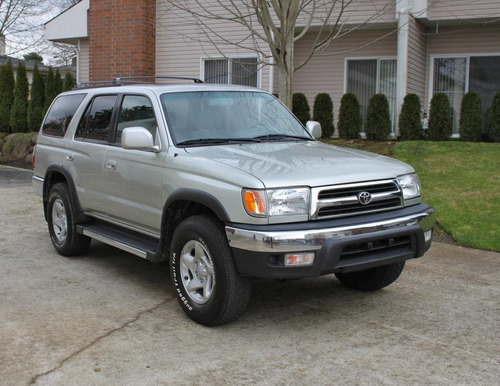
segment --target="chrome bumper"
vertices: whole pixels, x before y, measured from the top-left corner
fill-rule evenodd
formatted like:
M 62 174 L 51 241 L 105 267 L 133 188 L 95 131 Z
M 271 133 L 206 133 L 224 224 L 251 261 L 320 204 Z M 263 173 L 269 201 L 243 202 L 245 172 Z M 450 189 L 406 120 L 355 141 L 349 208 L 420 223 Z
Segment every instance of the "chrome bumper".
M 355 225 L 313 229 L 309 230 L 277 231 L 260 231 L 243 229 L 232 226 L 225 226 L 226 234 L 231 247 L 243 250 L 268 253 L 281 253 L 319 250 L 324 246 L 326 241 L 345 238 L 358 235 L 375 236 L 380 232 L 392 230 L 400 230 L 410 227 L 418 226 L 425 232 L 432 229 L 435 223 L 435 213 L 433 208 L 429 207 L 423 211 L 405 216 Z M 430 241 L 425 239 L 426 243 Z

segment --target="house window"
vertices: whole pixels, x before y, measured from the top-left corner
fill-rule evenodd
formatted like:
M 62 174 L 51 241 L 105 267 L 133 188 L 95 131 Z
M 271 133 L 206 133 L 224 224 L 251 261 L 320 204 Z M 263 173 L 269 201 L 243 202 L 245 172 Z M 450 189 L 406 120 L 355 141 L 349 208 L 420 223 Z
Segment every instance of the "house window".
M 256 57 L 250 57 L 246 58 L 234 58 L 212 59 L 204 59 L 204 80 L 206 83 L 229 84 L 241 85 L 257 87 L 258 85 L 258 61 Z
M 394 133 L 395 127 L 396 99 L 396 65 L 397 61 L 394 59 L 387 59 L 376 58 L 372 59 L 347 59 L 346 92 L 354 93 L 357 97 L 361 106 L 361 112 L 364 123 L 369 100 L 374 94 L 381 93 L 387 97 L 389 104 L 390 114 L 392 121 L 392 130 Z
M 487 120 L 487 113 L 491 105 L 494 95 L 500 88 L 500 55 L 498 56 L 474 56 L 452 57 L 439 57 L 433 58 L 432 89 L 432 96 L 437 93 L 445 93 L 450 100 L 452 121 L 453 125 L 453 135 L 458 137 L 459 129 L 459 117 L 461 102 L 464 95 L 469 91 L 476 92 L 480 95 L 482 103 L 483 115 L 483 125 L 485 125 Z

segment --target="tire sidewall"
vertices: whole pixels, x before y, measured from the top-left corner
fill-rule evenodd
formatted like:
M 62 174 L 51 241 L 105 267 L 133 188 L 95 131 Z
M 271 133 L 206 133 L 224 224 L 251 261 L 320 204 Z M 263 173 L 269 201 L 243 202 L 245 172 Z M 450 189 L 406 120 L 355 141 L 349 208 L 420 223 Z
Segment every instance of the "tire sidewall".
M 171 278 L 175 293 L 181 306 L 186 314 L 192 319 L 204 325 L 209 325 L 213 323 L 220 313 L 225 301 L 223 292 L 220 287 L 220 282 L 224 280 L 225 271 L 221 260 L 225 257 L 219 254 L 221 247 L 214 242 L 214 238 L 210 236 L 209 227 L 204 227 L 202 224 L 205 219 L 201 216 L 194 216 L 181 223 L 174 233 L 171 249 L 170 258 L 170 268 Z M 202 244 L 212 265 L 214 272 L 214 284 L 213 291 L 209 300 L 203 304 L 199 304 L 193 301 L 187 293 L 183 284 L 180 271 L 180 253 L 185 244 L 193 240 Z

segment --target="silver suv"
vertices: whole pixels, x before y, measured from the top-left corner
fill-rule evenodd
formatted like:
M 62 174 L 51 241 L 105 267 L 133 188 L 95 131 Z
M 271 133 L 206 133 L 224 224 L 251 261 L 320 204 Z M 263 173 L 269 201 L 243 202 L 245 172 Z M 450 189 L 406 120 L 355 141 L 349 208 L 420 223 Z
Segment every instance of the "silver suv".
M 136 84 L 115 80 L 112 84 L 80 88 L 59 95 L 52 104 L 43 122 L 37 142 L 34 188 L 42 198 L 50 237 L 56 250 L 65 257 L 86 253 L 92 238 L 154 262 L 169 261 L 172 282 L 180 304 L 190 318 L 203 325 L 217 325 L 233 321 L 245 311 L 251 292 L 252 278 L 294 279 L 333 274 L 346 286 L 365 291 L 377 290 L 394 282 L 400 275 L 407 259 L 421 257 L 430 246 L 435 217 L 433 209 L 422 202 L 418 177 L 410 166 L 393 159 L 360 151 L 328 146 L 316 140 L 322 133 L 318 122 L 310 122 L 304 127 L 281 102 L 268 93 L 253 88 L 202 84 L 160 85 L 148 83 Z

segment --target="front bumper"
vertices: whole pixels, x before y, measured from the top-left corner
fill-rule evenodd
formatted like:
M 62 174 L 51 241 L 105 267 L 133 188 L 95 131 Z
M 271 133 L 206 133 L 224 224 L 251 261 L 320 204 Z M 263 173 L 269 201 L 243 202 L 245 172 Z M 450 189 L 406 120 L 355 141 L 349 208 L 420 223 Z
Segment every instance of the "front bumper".
M 240 224 L 227 224 L 226 233 L 238 269 L 241 275 L 264 278 L 293 278 L 314 277 L 333 272 L 347 272 L 361 270 L 402 261 L 422 256 L 431 244 L 431 232 L 435 222 L 434 209 L 426 204 L 420 204 L 394 211 L 334 220 L 310 222 L 298 224 L 281 224 L 265 226 L 244 226 Z M 299 253 L 302 252 L 315 252 L 315 261 L 311 266 L 285 267 L 283 262 L 285 253 Z

